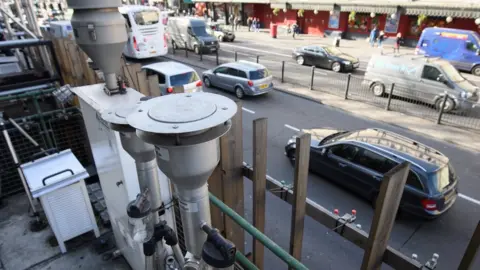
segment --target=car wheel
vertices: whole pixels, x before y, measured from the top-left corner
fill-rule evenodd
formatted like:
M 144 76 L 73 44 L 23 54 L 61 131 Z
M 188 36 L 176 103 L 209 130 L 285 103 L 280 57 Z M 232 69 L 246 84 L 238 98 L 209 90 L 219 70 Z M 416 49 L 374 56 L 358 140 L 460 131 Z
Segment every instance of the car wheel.
M 211 88 L 212 86 L 210 79 L 208 77 L 204 77 L 204 78 L 203 80 L 206 87 Z
M 302 56 L 297 56 L 296 60 L 297 64 L 302 65 L 306 64 L 305 63 L 304 57 Z
M 195 44 L 194 49 L 195 54 L 200 54 L 200 50 L 198 46 L 196 45 Z
M 475 65 L 477 66 L 473 67 L 472 72 L 472 74 L 476 76 L 480 76 L 480 65 Z
M 331 67 L 331 68 L 334 72 L 338 72 L 337 73 L 341 71 L 341 64 L 338 62 L 334 62 Z
M 443 107 L 443 112 L 446 113 L 450 112 L 455 108 L 455 104 L 454 100 L 448 97 L 447 98 L 444 108 Z M 437 99 L 435 103 L 435 108 L 440 111 L 443 103 L 444 101 L 444 97 L 441 97 Z
M 242 99 L 244 96 L 244 92 L 240 87 L 236 87 L 235 89 L 235 93 L 237 97 L 237 98 Z
M 373 84 L 372 84 L 370 88 L 373 94 L 378 97 L 382 97 L 385 93 L 385 85 L 381 83 L 377 82 Z

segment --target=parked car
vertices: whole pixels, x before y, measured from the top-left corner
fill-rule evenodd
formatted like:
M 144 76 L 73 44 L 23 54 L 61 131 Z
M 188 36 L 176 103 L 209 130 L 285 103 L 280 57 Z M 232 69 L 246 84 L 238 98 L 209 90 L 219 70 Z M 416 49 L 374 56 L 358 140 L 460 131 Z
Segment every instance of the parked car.
M 463 77 L 448 61 L 437 58 L 428 58 L 421 56 L 402 55 L 398 56 L 392 55 L 373 55 L 370 60 L 367 67 L 363 82 L 372 92 L 376 96 L 383 96 L 392 83 L 395 83 L 394 96 L 405 97 L 433 105 L 440 110 L 446 92 L 448 94 L 448 98 L 445 104 L 444 112 L 449 112 L 455 110 L 464 110 L 471 109 L 474 104 L 478 101 L 478 88 Z
M 322 45 L 310 45 L 306 46 L 300 47 L 294 49 L 292 55 L 293 59 L 300 65 L 311 65 L 322 68 L 334 70 L 332 71 L 336 72 L 343 72 L 352 71 L 359 67 L 359 59 L 345 53 L 341 52 L 338 48 L 330 46 Z
M 247 61 L 239 61 L 220 65 L 213 69 L 208 70 L 203 73 L 203 81 L 206 87 L 217 87 L 229 91 L 234 92 L 236 96 L 240 99 L 246 95 L 253 96 L 259 95 L 267 93 L 273 89 L 273 78 L 269 70 L 263 65 Z
M 235 34 L 224 26 L 217 23 L 209 23 L 211 24 L 207 24 L 207 33 L 217 38 L 218 41 L 223 42 L 227 41 L 228 42 L 233 42 L 235 38 Z
M 195 70 L 188 66 L 177 62 L 168 61 L 166 62 L 160 62 L 144 66 L 141 68 L 146 70 L 147 76 L 155 75 L 158 76 L 159 88 L 161 95 L 165 95 L 173 93 L 184 92 L 188 93 L 195 92 L 199 92 L 203 91 L 202 82 L 199 76 Z
M 341 131 L 327 128 L 306 130 L 302 132 L 310 133 L 312 137 L 310 151 L 310 171 L 320 174 L 353 191 L 359 195 L 371 201 L 373 206 L 375 205 L 383 175 L 402 162 L 407 161 L 411 164 L 409 173 L 400 205 L 400 211 L 426 218 L 434 218 L 446 212 L 455 203 L 458 192 L 458 179 L 448 158 L 438 151 L 413 140 L 391 132 L 379 129 L 369 129 L 354 131 Z M 290 160 L 295 160 L 296 136 L 293 136 L 287 143 L 285 147 L 285 154 Z
M 480 34 L 474 31 L 446 28 L 425 28 L 423 31 L 417 44 L 415 52 L 418 54 L 434 57 L 440 57 L 448 61 L 456 68 L 463 71 L 470 72 L 476 76 L 480 76 Z
M 196 54 L 205 53 L 218 50 L 219 46 L 218 40 L 213 36 L 207 33 L 206 28 L 207 27 L 205 21 L 201 19 L 190 17 L 172 17 L 168 19 L 167 25 L 167 29 L 172 45 L 173 49 L 181 48 L 185 48 L 189 50 L 193 50 Z

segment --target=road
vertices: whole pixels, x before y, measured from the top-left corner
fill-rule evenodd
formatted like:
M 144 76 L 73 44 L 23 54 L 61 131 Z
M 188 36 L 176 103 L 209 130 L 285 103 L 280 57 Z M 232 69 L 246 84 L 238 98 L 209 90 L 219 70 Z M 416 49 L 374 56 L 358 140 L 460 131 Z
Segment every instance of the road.
M 259 62 L 267 67 L 275 77 L 281 78 L 282 70 L 282 61 L 285 61 L 284 70 L 284 78 L 286 82 L 294 83 L 306 87 L 310 87 L 311 81 L 312 68 L 307 66 L 300 66 L 281 48 L 271 48 L 267 51 L 268 47 L 261 47 L 257 44 L 245 44 L 241 43 L 222 43 L 219 55 L 220 62 L 234 61 L 236 52 L 238 60 L 256 61 L 259 54 Z M 345 95 L 348 75 L 343 73 L 337 73 L 327 70 L 317 68 L 314 72 L 313 90 L 322 91 L 341 96 Z M 384 97 L 376 97 L 372 94 L 368 84 L 362 84 L 363 80 L 364 70 L 366 63 L 362 62 L 360 68 L 353 72 L 349 86 L 349 98 L 351 99 L 369 103 L 383 108 L 386 106 L 388 99 Z M 391 110 L 415 115 L 424 118 L 428 118 L 435 122 L 438 117 L 438 112 L 434 109 L 424 103 L 418 101 L 418 98 L 414 98 L 415 95 L 410 95 L 411 98 L 394 98 L 391 103 Z M 444 114 L 441 121 L 450 125 L 475 129 L 480 129 L 480 105 L 475 108 L 464 111 L 457 111 L 452 113 Z M 203 55 L 203 62 L 213 64 L 216 62 L 215 55 Z M 400 92 L 404 92 L 409 91 L 407 87 L 397 85 L 394 90 L 394 94 Z M 423 101 L 434 101 L 434 95 L 422 93 Z M 189 59 L 199 59 L 199 57 L 191 52 L 187 55 Z M 185 56 L 184 51 L 177 51 L 178 55 Z
M 439 142 L 398 127 L 360 118 L 337 109 L 280 92 L 275 90 L 267 95 L 251 98 L 246 98 L 243 102 L 244 161 L 251 164 L 252 160 L 252 120 L 262 117 L 268 117 L 268 175 L 291 184 L 293 179 L 293 167 L 283 154 L 286 141 L 300 129 L 305 128 L 331 127 L 339 129 L 358 129 L 374 127 L 393 131 L 440 150 L 449 157 L 460 179 L 459 189 L 462 194 L 450 211 L 436 220 L 427 222 L 410 218 L 397 221 L 392 234 L 389 244 L 408 255 L 417 253 L 421 262 L 428 260 L 433 253 L 438 253 L 440 257 L 438 269 L 456 269 L 480 216 L 480 187 L 477 179 L 480 174 L 480 154 L 467 151 L 444 142 Z M 356 269 L 361 261 L 363 253 L 357 248 L 308 218 L 305 229 L 303 262 L 312 269 Z M 308 197 L 328 209 L 339 209 L 341 213 L 350 212 L 352 208 L 357 210 L 357 221 L 368 233 L 373 213 L 369 203 L 330 181 L 311 174 L 308 181 Z M 266 234 L 288 250 L 288 239 L 290 224 L 288 206 L 283 202 L 269 195 L 267 202 L 267 225 Z M 246 216 L 251 222 L 251 183 L 246 179 Z M 270 269 L 284 269 L 283 264 L 269 252 L 266 252 L 266 260 Z M 221 94 L 233 99 L 233 95 L 217 89 L 204 89 L 205 91 Z M 477 260 L 473 269 L 480 268 L 480 259 Z M 194 67 L 200 75 L 205 70 Z

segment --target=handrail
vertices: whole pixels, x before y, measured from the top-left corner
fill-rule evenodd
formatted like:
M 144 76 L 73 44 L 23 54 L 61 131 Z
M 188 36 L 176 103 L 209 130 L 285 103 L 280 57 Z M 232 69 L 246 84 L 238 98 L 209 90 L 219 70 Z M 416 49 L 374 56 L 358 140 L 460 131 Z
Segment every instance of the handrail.
M 246 220 L 225 204 L 213 194 L 209 192 L 209 197 L 212 204 L 218 207 L 223 213 L 227 215 L 236 223 L 256 239 L 259 241 L 267 248 L 271 251 L 278 257 L 288 264 L 288 266 L 298 270 L 308 270 L 308 268 L 296 259 L 261 232 L 252 225 Z
M 55 91 L 57 89 L 55 88 L 51 88 L 49 89 L 48 89 L 33 91 L 25 93 L 12 94 L 5 96 L 0 96 L 0 101 L 12 100 L 38 96 L 40 95 L 49 94 Z
M 238 250 L 235 255 L 236 255 L 236 260 L 244 269 L 251 270 L 259 270 L 259 268 L 240 252 Z

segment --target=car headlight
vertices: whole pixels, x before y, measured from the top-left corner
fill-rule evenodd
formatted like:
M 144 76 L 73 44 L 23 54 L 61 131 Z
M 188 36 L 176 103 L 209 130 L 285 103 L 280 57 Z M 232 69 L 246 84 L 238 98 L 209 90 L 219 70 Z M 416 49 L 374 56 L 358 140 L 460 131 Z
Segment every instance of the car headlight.
M 473 95 L 472 93 L 466 91 L 462 91 L 464 92 L 461 92 L 461 97 L 465 99 L 471 98 Z
M 344 61 L 342 62 L 346 65 L 350 65 L 352 63 L 349 61 Z

